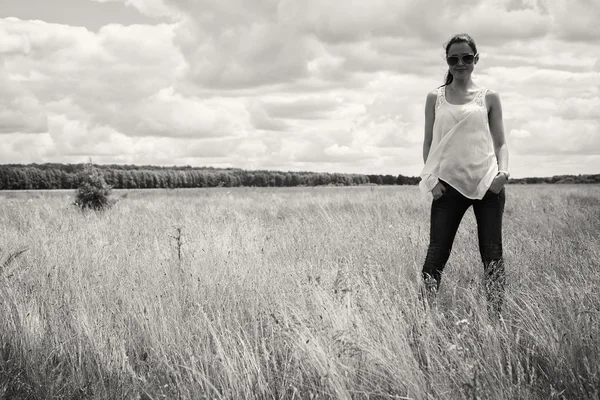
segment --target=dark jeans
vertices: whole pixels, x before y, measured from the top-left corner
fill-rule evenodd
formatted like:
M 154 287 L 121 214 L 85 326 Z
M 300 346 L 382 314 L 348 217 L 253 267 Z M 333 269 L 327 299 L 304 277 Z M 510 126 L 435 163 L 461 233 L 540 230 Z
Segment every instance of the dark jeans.
M 450 185 L 442 181 L 447 191 L 438 199 L 433 201 L 431 209 L 430 242 L 425 262 L 422 271 L 427 289 L 437 291 L 442 277 L 442 272 L 449 257 L 455 236 L 463 216 L 467 209 L 472 205 L 476 217 L 478 232 L 479 249 L 485 272 L 484 282 L 489 303 L 498 312 L 502 304 L 505 281 L 505 273 L 502 249 L 502 220 L 505 203 L 505 192 L 504 188 L 497 194 L 488 190 L 482 200 L 473 200 L 464 196 Z

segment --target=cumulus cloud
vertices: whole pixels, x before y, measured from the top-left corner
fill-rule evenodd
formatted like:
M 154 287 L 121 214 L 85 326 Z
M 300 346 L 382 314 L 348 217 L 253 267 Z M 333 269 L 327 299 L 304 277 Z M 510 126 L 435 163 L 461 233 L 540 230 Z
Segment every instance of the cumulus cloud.
M 300 96 L 296 98 L 289 96 L 278 99 L 269 99 L 261 102 L 261 106 L 270 117 L 277 118 L 316 120 L 329 118 L 332 112 L 340 106 L 341 98 L 337 98 L 325 95 L 317 96 Z
M 555 34 L 559 37 L 571 41 L 597 42 L 600 35 L 600 26 L 598 22 L 600 18 L 600 3 L 592 0 L 577 0 L 573 1 L 557 0 L 550 0 L 553 13 Z
M 107 126 L 91 126 L 79 120 L 72 120 L 62 115 L 52 115 L 49 120 L 49 135 L 53 145 L 50 155 L 57 155 L 88 157 L 97 156 L 110 156 L 114 151 L 115 147 L 122 148 L 121 154 L 131 154 L 133 142 L 131 138 L 116 131 L 112 128 Z
M 513 143 L 513 148 L 520 154 L 543 154 L 547 155 L 574 154 L 600 155 L 600 124 L 598 120 L 574 120 L 551 116 L 544 120 L 537 119 L 523 123 L 523 130 L 532 133 L 528 136 L 524 137 L 516 137 Z
M 47 117 L 35 98 L 26 94 L 5 101 L 6 98 L 5 93 L 0 98 L 1 105 L 0 106 L 0 134 L 5 133 L 21 132 L 26 133 L 38 133 L 45 132 L 48 126 Z
M 162 0 L 90 0 L 98 3 L 119 2 L 124 2 L 128 6 L 135 8 L 146 16 L 158 18 L 159 17 L 167 17 L 177 19 L 180 15 L 175 8 L 169 7 L 167 3 Z
M 600 96 L 594 96 L 596 97 L 576 98 L 570 97 L 559 103 L 559 107 L 558 114 L 562 116 L 563 118 L 571 120 L 598 120 L 598 116 L 600 113 Z
M 446 1 L 340 0 L 322 1 L 269 0 L 93 0 L 97 2 L 120 2 L 157 21 L 154 25 L 107 24 L 98 30 L 44 22 L 42 10 L 38 21 L 23 21 L 12 17 L 0 19 L 0 132 L 5 140 L 0 155 L 9 162 L 23 160 L 25 138 L 35 134 L 37 146 L 31 148 L 37 160 L 69 160 L 90 155 L 107 162 L 214 165 L 333 171 L 419 174 L 421 162 L 425 94 L 441 84 L 446 69 L 442 45 L 454 33 L 469 31 L 477 40 L 481 57 L 474 76 L 477 83 L 498 91 L 503 102 L 506 130 L 516 174 L 525 174 L 527 157 L 559 157 L 565 162 L 553 164 L 570 169 L 572 157 L 586 153 L 586 167 L 594 165 L 600 127 L 598 80 L 600 45 L 597 41 L 600 5 L 586 0 L 494 0 L 459 0 L 450 7 Z
M 35 96 L 24 88 L 19 82 L 28 79 L 26 77 L 9 74 L 3 63 L 0 66 L 0 134 L 17 132 L 28 133 L 36 133 L 45 132 L 48 126 L 46 113 Z
M 33 141 L 31 134 L 20 133 L 2 134 L 2 146 L 0 146 L 0 158 L 3 163 L 29 163 L 40 162 L 40 160 L 48 160 L 49 152 L 53 147 L 53 143 L 49 133 L 37 134 Z M 59 158 L 65 160 L 64 155 Z
M 264 105 L 257 101 L 249 101 L 247 105 L 248 110 L 250 114 L 250 120 L 253 127 L 260 130 L 283 131 L 288 130 L 289 126 L 288 124 L 280 119 L 274 118 L 264 109 Z
M 206 27 L 191 19 L 187 19 L 179 25 L 176 43 L 181 49 L 189 65 L 188 74 L 189 81 L 202 87 L 223 88 L 223 89 L 272 85 L 284 82 L 290 82 L 307 76 L 308 72 L 306 61 L 310 59 L 314 52 L 314 40 L 309 37 L 299 35 L 294 30 L 282 25 L 275 25 L 252 23 L 246 25 L 234 26 L 227 30 L 218 30 L 214 32 L 205 32 Z
M 137 103 L 126 115 L 122 115 L 117 124 L 122 126 L 123 130 L 130 128 L 130 135 L 143 136 L 176 137 L 218 137 L 223 138 L 243 136 L 245 128 L 239 120 L 242 116 L 236 115 L 233 107 L 229 108 L 213 100 L 205 102 L 198 99 L 186 98 L 174 92 L 172 88 L 166 88 Z
M 523 139 L 525 139 L 531 137 L 531 133 L 528 131 L 524 129 L 512 129 L 509 133 L 510 138 Z

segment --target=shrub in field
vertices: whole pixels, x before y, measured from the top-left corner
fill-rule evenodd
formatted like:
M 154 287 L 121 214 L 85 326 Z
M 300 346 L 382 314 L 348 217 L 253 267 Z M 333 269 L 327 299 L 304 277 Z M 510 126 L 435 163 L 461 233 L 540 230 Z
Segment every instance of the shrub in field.
M 110 198 L 112 187 L 106 183 L 102 175 L 97 170 L 89 166 L 80 178 L 75 200 L 74 204 L 82 209 L 104 210 L 110 208 L 116 201 Z

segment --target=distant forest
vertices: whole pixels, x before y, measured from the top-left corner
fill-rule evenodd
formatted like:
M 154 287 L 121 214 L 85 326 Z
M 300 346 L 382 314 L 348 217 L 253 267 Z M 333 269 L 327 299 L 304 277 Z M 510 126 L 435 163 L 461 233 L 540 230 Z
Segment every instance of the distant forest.
M 0 165 L 0 190 L 65 189 L 76 189 L 90 167 L 102 174 L 106 183 L 116 189 L 157 188 L 191 188 L 214 187 L 283 187 L 306 186 L 351 186 L 371 184 L 382 185 L 417 185 L 421 178 L 401 175 L 355 174 L 306 172 L 288 172 L 264 170 L 245 170 L 233 168 L 193 167 L 189 166 L 179 167 L 139 166 L 131 165 L 61 164 L 47 163 L 45 164 L 8 164 Z M 564 175 L 549 177 L 539 177 L 512 179 L 511 182 L 524 184 L 537 183 L 559 184 L 564 183 L 600 183 L 600 174 L 593 175 Z

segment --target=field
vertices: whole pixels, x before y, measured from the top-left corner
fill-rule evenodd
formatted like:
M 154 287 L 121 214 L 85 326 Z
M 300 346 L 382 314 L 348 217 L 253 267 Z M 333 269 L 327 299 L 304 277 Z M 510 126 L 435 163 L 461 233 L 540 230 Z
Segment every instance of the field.
M 83 213 L 69 205 L 73 192 L 0 192 L 0 397 L 10 399 L 535 399 L 600 399 L 600 185 L 509 185 L 504 225 L 504 249 L 508 274 L 507 299 L 501 321 L 491 321 L 487 315 L 473 213 L 469 210 L 460 227 L 435 309 L 424 307 L 419 297 L 420 271 L 428 245 L 429 201 L 414 187 L 171 190 L 115 192 L 122 199 L 108 213 Z

